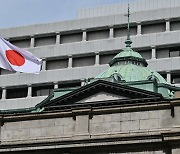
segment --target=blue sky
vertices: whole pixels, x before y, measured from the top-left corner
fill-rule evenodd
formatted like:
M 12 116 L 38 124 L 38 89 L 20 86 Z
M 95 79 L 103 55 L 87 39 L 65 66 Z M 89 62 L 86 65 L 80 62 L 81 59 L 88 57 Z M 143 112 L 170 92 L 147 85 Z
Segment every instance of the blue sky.
M 11 27 L 21 26 L 33 24 L 46 23 L 58 21 L 68 20 L 75 19 L 77 15 L 77 10 L 81 8 L 92 7 L 102 5 L 118 3 L 124 2 L 137 1 L 135 0 L 0 0 L 0 28 L 4 28 Z

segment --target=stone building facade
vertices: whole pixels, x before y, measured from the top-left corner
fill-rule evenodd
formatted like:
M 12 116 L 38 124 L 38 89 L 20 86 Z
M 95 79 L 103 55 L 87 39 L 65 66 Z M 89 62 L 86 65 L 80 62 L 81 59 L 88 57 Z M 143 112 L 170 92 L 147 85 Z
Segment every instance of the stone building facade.
M 22 108 L 27 107 L 31 107 L 37 104 L 47 97 L 52 91 L 52 89 L 67 87 L 74 87 L 83 85 L 86 78 L 92 78 L 101 72 L 108 68 L 108 62 L 120 51 L 124 48 L 124 43 L 126 36 L 127 18 L 123 15 L 127 13 L 127 4 L 116 4 L 87 9 L 79 10 L 77 19 L 66 21 L 17 27 L 4 29 L 0 29 L 1 36 L 7 39 L 14 44 L 31 52 L 40 58 L 43 58 L 44 64 L 43 69 L 39 75 L 34 74 L 16 73 L 1 70 L 0 91 L 1 97 L 0 102 L 2 110 Z M 179 41 L 180 43 L 179 34 L 179 9 L 180 5 L 178 0 L 138 0 L 130 3 L 132 15 L 131 16 L 131 36 L 133 43 L 132 47 L 142 55 L 148 62 L 150 68 L 160 73 L 166 79 L 168 83 L 172 83 L 178 86 L 179 80 Z
M 126 36 L 127 18 L 123 16 L 128 5 L 124 4 L 104 6 L 90 9 L 83 9 L 78 12 L 78 19 L 69 21 L 4 29 L 0 30 L 1 35 L 17 46 L 27 49 L 39 57 L 43 58 L 43 69 L 38 75 L 34 74 L 16 73 L 1 70 L 1 79 L 0 81 L 2 97 L 0 101 L 1 107 L 0 152 L 9 154 L 24 153 L 22 154 L 37 153 L 54 154 L 58 153 L 71 154 L 91 153 L 98 154 L 180 154 L 180 101 L 178 84 L 179 82 L 179 40 L 179 10 L 180 4 L 179 0 L 151 0 L 139 0 L 130 4 L 132 8 L 131 30 L 126 40 Z M 124 48 L 124 40 L 126 44 L 126 48 Z
M 34 153 L 56 154 L 57 153 L 75 154 L 79 153 L 108 154 L 180 154 L 180 139 L 179 141 L 180 123 L 179 117 L 180 109 L 180 103 L 179 99 L 164 99 L 161 94 L 120 85 L 116 83 L 100 80 L 99 80 L 81 88 L 81 90 L 58 97 L 51 103 L 44 103 L 44 112 L 28 112 L 28 111 L 9 113 L 4 114 L 1 118 L 1 139 L 0 152 L 9 154 L 21 153 L 25 154 Z M 83 103 L 78 103 L 77 100 L 83 100 Z M 136 99 L 131 97 L 136 95 Z

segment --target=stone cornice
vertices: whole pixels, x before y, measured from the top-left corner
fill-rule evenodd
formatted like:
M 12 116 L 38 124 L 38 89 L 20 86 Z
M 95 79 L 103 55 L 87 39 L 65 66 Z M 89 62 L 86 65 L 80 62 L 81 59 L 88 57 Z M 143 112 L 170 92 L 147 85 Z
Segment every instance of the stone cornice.
M 133 148 L 132 144 L 133 145 L 137 145 L 133 147 L 135 148 L 133 149 L 142 147 L 140 146 L 145 146 L 150 147 L 151 145 L 154 149 L 154 144 L 158 147 L 165 147 L 168 145 L 173 145 L 177 143 L 171 141 L 180 141 L 180 135 L 179 130 L 174 131 L 173 128 L 171 129 L 161 129 L 157 130 L 141 131 L 119 133 L 115 133 L 95 134 L 84 134 L 71 136 L 67 136 L 48 138 L 35 139 L 25 140 L 12 140 L 8 142 L 2 142 L 0 146 L 0 152 L 15 151 L 20 151 L 24 150 L 27 151 L 31 150 L 50 149 L 64 149 L 69 148 L 67 149 L 74 148 L 85 148 L 99 146 L 105 147 L 108 146 L 123 146 L 123 149 L 128 147 L 129 148 Z M 81 138 L 83 135 L 83 139 Z
M 143 102 L 143 100 L 135 100 L 131 102 L 118 103 L 118 101 L 106 101 L 103 106 L 92 106 L 87 104 L 87 106 L 85 107 L 81 106 L 75 106 L 68 109 L 69 108 L 65 109 L 58 108 L 55 110 L 37 113 L 27 113 L 7 114 L 3 114 L 3 122 L 11 122 L 28 120 L 41 119 L 61 118 L 62 117 L 72 117 L 74 120 L 77 115 L 88 115 L 92 119 L 93 115 L 104 114 L 132 112 L 143 111 L 158 110 L 162 110 L 167 109 L 171 110 L 171 116 L 174 116 L 174 108 L 178 106 L 180 106 L 180 102 L 179 98 L 174 100 L 158 101 L 152 102 L 154 101 L 148 101 L 148 100 Z M 97 102 L 93 103 L 96 104 L 96 103 Z

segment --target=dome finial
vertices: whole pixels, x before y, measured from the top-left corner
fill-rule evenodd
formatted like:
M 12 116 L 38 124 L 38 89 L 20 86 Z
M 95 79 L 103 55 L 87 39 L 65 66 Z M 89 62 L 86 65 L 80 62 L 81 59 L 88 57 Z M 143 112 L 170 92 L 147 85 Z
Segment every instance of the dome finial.
M 129 2 L 128 4 L 128 15 L 127 13 L 128 21 L 128 29 L 127 38 L 125 42 L 126 46 L 127 47 L 131 47 L 132 42 L 130 38 L 130 25 L 129 21 L 130 15 Z

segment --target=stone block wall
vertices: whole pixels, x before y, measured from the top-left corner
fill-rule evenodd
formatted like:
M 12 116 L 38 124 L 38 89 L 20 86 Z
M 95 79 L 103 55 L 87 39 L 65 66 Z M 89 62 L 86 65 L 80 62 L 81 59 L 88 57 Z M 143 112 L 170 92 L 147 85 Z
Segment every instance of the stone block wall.
M 75 121 L 71 118 L 56 118 L 54 119 L 48 119 L 36 120 L 32 120 L 16 122 L 5 123 L 1 129 L 1 142 L 27 142 L 33 140 L 40 140 L 51 139 L 67 137 L 71 137 L 74 133 Z
M 171 117 L 171 111 L 169 110 L 155 110 L 153 111 L 148 111 L 134 112 L 120 113 L 108 114 L 104 115 L 100 115 L 94 116 L 92 120 L 90 120 L 90 132 L 91 134 L 108 133 L 122 132 L 139 131 L 144 131 L 169 128 L 173 127 L 171 126 L 180 124 L 179 121 L 176 120 Z
M 157 137 L 156 139 L 147 137 L 155 135 L 161 137 L 163 133 L 175 133 L 180 132 L 180 120 L 179 116 L 180 112 L 180 107 L 176 106 L 174 109 L 174 118 L 172 115 L 172 109 L 162 109 L 138 111 L 126 112 L 120 112 L 95 114 L 91 116 L 87 112 L 81 115 L 77 115 L 75 111 L 71 116 L 62 116 L 54 118 L 42 118 L 31 120 L 24 120 L 20 118 L 16 120 L 10 122 L 6 121 L 1 127 L 1 146 L 10 146 L 25 144 L 32 145 L 37 144 L 43 144 L 47 143 L 52 145 L 54 144 L 63 142 L 62 145 L 57 145 L 52 148 L 56 148 L 83 147 L 109 145 L 119 145 L 134 144 L 138 143 L 139 145 L 147 143 L 152 145 L 156 143 L 161 142 L 168 140 L 169 136 L 166 136 L 162 139 Z M 158 148 L 156 146 L 149 149 L 145 148 L 144 150 L 142 147 L 134 150 L 129 149 L 129 152 L 125 152 L 121 151 L 119 154 L 171 154 L 166 151 L 166 146 Z M 172 154 L 179 154 L 179 147 L 171 149 Z M 132 140 L 117 140 L 120 138 L 131 138 L 135 138 Z M 118 154 L 117 152 L 111 152 L 111 154 Z M 101 154 L 110 153 L 106 151 Z M 170 138 L 171 141 L 177 138 Z M 13 149 L 6 149 L 6 151 Z M 139 139 L 138 137 L 142 137 Z M 98 154 L 102 153 L 100 152 Z

